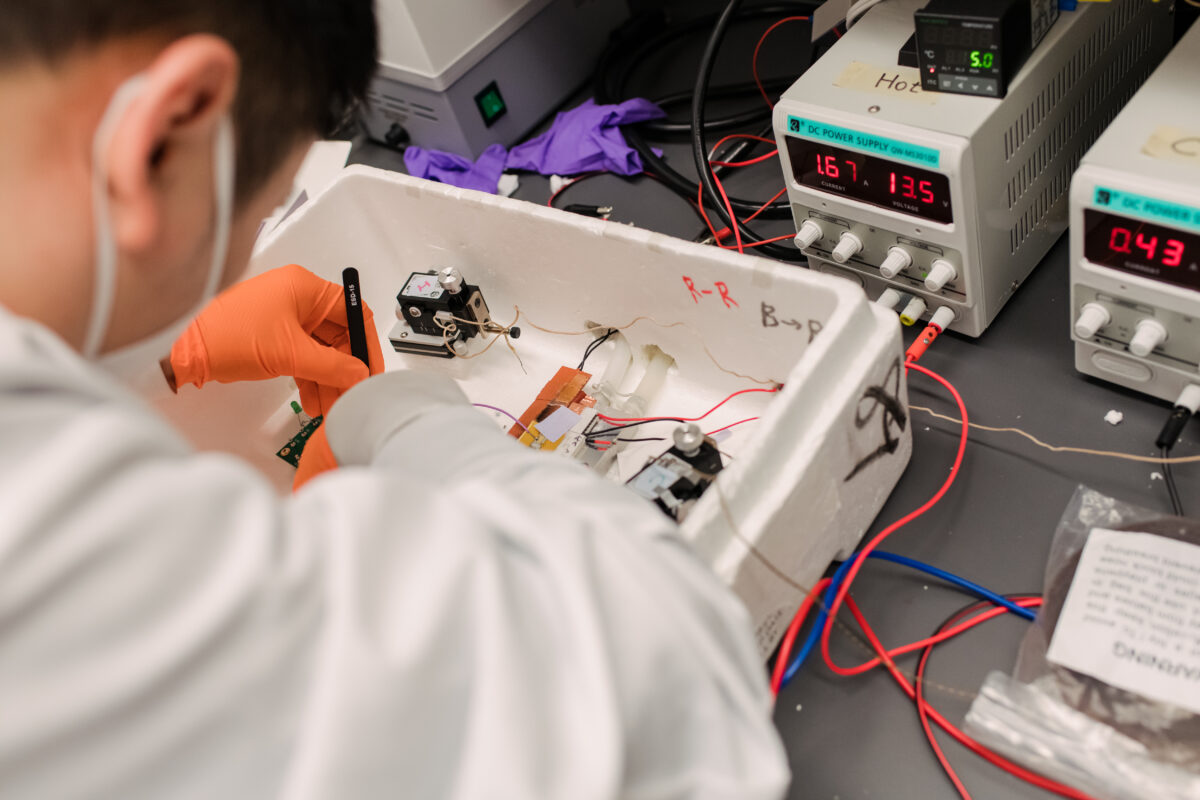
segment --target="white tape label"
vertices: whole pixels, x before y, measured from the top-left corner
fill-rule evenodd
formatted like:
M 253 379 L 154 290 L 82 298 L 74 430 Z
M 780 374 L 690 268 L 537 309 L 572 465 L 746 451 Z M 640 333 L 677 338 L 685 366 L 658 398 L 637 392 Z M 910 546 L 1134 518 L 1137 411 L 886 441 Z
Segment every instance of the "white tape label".
M 1200 547 L 1144 533 L 1129 533 L 1094 529 L 1086 542 L 1047 656 L 1051 662 L 1104 681 L 1116 687 L 1200 713 Z

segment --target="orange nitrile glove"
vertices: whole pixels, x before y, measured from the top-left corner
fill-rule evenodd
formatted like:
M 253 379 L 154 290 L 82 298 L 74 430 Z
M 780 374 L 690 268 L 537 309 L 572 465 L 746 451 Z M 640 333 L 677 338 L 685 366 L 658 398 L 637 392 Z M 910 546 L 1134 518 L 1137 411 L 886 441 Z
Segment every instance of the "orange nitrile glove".
M 293 491 L 297 491 L 306 483 L 313 478 L 323 473 L 337 468 L 338 464 L 326 437 L 324 423 L 310 437 L 305 444 L 293 482 Z
M 208 381 L 231 382 L 289 376 L 295 378 L 305 412 L 314 417 L 326 414 L 339 396 L 358 382 L 383 370 L 383 356 L 370 308 L 363 304 L 370 368 L 351 356 L 343 287 L 320 278 L 298 265 L 287 265 L 241 282 L 217 296 L 194 320 L 172 348 L 169 358 L 163 361 L 164 372 L 173 389 L 188 382 L 200 388 Z

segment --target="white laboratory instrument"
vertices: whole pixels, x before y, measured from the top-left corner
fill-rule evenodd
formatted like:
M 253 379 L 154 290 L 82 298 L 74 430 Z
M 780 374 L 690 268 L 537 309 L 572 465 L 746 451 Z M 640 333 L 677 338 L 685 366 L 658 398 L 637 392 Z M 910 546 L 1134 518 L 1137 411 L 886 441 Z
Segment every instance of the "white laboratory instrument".
M 1188 384 L 1200 384 L 1200 111 L 1196 83 L 1200 70 L 1200 26 L 1195 24 L 1087 154 L 1072 183 L 1070 250 L 1072 329 L 1078 371 L 1173 402 Z
M 371 138 L 397 147 L 410 143 L 475 158 L 492 143 L 514 144 L 588 80 L 611 32 L 629 15 L 626 0 L 414 0 L 379 0 L 377 7 L 380 31 L 380 69 L 369 91 L 361 123 Z
M 982 332 L 1067 227 L 1069 180 L 1086 150 L 1170 49 L 1174 17 L 1171 4 L 1138 0 L 1080 4 L 1077 10 L 1063 13 L 1009 85 L 1005 98 L 922 92 L 919 70 L 896 66 L 898 52 L 914 31 L 913 13 L 925 0 L 890 0 L 873 8 L 784 94 L 775 111 L 775 128 L 801 247 L 812 268 L 852 278 L 876 298 L 890 288 L 900 293 L 910 321 L 947 305 L 957 317 L 950 329 L 975 337 Z

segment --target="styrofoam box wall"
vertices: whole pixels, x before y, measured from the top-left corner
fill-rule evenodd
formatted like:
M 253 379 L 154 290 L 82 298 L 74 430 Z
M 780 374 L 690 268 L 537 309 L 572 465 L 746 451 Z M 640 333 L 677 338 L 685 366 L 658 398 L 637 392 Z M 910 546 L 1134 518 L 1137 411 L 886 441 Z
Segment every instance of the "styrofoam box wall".
M 344 267 L 357 267 L 390 369 L 441 371 L 454 376 L 471 399 L 521 413 L 561 365 L 576 366 L 591 337 L 542 334 L 527 323 L 561 331 L 583 331 L 588 325 L 623 326 L 640 316 L 652 317 L 622 331 L 633 348 L 655 344 L 677 362 L 647 414 L 696 417 L 736 390 L 762 385 L 718 369 L 785 384 L 780 393 L 743 395 L 704 421 L 708 430 L 754 415 L 761 420 L 736 427 L 720 447 L 731 457 L 714 490 L 706 492 L 680 530 L 717 574 L 733 587 L 751 611 L 764 655 L 772 651 L 801 595 L 776 570 L 810 587 L 835 557 L 848 555 L 877 514 L 911 456 L 911 430 L 885 411 L 880 392 L 908 406 L 897 317 L 868 303 L 860 287 L 836 277 L 522 202 L 448 187 L 366 167 L 353 167 L 273 232 L 254 257 L 252 273 L 295 262 L 337 283 Z M 410 273 L 457 265 L 470 283 L 480 285 L 494 318 L 507 325 L 521 307 L 523 335 L 514 342 L 524 367 L 501 342 L 474 361 L 394 354 L 385 339 L 394 322 L 395 296 Z M 283 410 L 295 387 L 284 380 L 186 389 L 163 408 L 200 448 L 233 451 L 254 463 L 286 491 L 292 472 L 273 453 L 296 429 L 295 418 Z M 667 443 L 649 443 L 622 456 L 634 469 L 666 449 Z M 603 369 L 602 351 L 587 366 L 596 375 Z M 669 436 L 672 425 L 660 424 L 652 435 Z

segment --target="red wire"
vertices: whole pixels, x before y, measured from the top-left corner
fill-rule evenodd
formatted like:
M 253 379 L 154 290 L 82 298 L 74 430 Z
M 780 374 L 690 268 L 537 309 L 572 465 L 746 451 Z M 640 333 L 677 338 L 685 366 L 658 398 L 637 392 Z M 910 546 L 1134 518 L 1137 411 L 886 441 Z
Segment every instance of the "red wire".
M 744 244 L 744 249 L 749 249 L 781 241 L 795 239 L 795 234 L 790 234 Z M 725 249 L 735 249 L 733 246 L 725 245 L 719 245 Z
M 868 555 L 893 533 L 924 514 L 941 500 L 955 481 L 964 457 L 968 436 L 969 426 L 966 406 L 960 394 L 949 381 L 932 371 L 915 363 L 907 363 L 907 368 L 922 373 L 940 383 L 953 397 L 958 407 L 962 422 L 959 444 L 953 465 L 945 481 L 937 492 L 923 505 L 890 525 L 878 534 L 858 553 L 837 593 L 831 606 L 821 638 L 821 648 L 823 659 L 834 673 L 843 676 L 853 676 L 869 671 L 880 663 L 879 658 L 853 668 L 843 668 L 835 663 L 830 652 L 830 638 L 836 616 L 846 598 L 852 584 Z
M 964 800 L 971 800 L 971 796 L 950 763 L 940 744 L 933 733 L 928 714 L 928 704 L 924 697 L 924 675 L 928 661 L 935 646 L 931 645 L 924 650 L 916 672 L 915 686 L 918 712 L 924 733 L 931 748 L 946 774 Z M 945 623 L 937 632 L 954 625 L 977 610 L 988 605 L 988 601 L 982 601 L 957 614 Z M 1009 599 L 1021 605 L 1023 601 L 1036 598 L 1024 597 L 1010 597 Z
M 710 166 L 733 168 L 738 168 L 751 166 L 774 158 L 779 154 L 777 149 L 766 154 L 749 160 L 736 162 L 716 161 L 709 161 Z
M 950 722 L 931 705 L 925 702 L 924 707 L 930 718 L 958 742 L 997 767 L 1032 785 L 1074 800 L 1095 800 L 1092 797 L 1074 788 L 1054 781 L 1032 772 L 1004 758 L 980 744 Z M 882 645 L 851 598 L 847 600 L 847 605 L 875 650 L 883 654 Z M 890 660 L 887 661 L 889 671 L 905 693 L 916 702 L 916 691 Z M 1017 603 L 1029 607 L 1035 607 L 1043 602 L 1039 597 Z M 990 618 L 994 609 L 971 621 L 972 626 Z
M 711 174 L 726 209 L 729 219 L 733 221 L 732 227 L 736 243 L 736 248 L 739 253 L 744 253 L 744 247 L 741 234 L 740 227 L 737 223 L 737 219 L 731 203 L 725 190 L 722 182 L 716 173 L 712 172 Z
M 777 200 L 788 192 L 786 187 L 782 189 L 750 216 L 743 220 L 743 224 L 751 222 L 766 210 Z M 752 244 L 751 246 L 756 246 Z
M 684 422 L 696 422 L 704 419 L 729 402 L 739 396 L 752 393 L 775 393 L 779 391 L 780 387 L 772 388 L 754 388 L 737 391 L 727 397 L 702 415 L 692 418 L 670 417 L 616 418 L 601 415 L 597 415 L 606 422 L 613 423 L 646 422 L 666 419 L 675 421 L 680 420 Z
M 774 108 L 774 104 L 769 97 L 761 80 L 758 69 L 758 63 L 760 51 L 766 40 L 773 31 L 784 24 L 794 21 L 802 21 L 810 19 L 806 16 L 793 16 L 782 19 L 770 26 L 761 36 L 755 48 L 752 61 L 752 69 L 755 82 L 766 103 L 769 107 Z
M 824 578 L 811 589 L 793 618 L 781 644 L 771 679 L 771 690 L 773 695 L 777 695 L 779 691 L 788 666 L 789 656 L 799 632 L 811 608 L 816 600 L 826 589 L 831 582 L 831 578 Z

